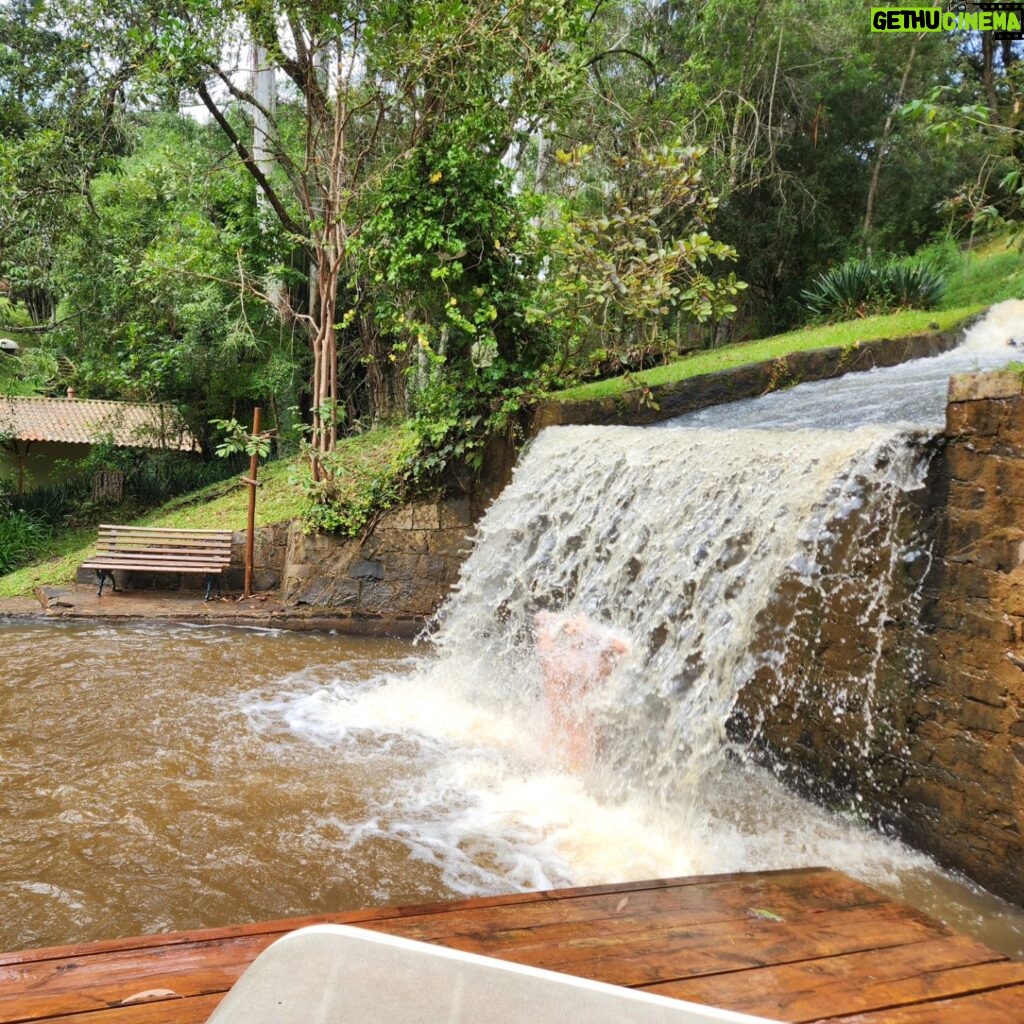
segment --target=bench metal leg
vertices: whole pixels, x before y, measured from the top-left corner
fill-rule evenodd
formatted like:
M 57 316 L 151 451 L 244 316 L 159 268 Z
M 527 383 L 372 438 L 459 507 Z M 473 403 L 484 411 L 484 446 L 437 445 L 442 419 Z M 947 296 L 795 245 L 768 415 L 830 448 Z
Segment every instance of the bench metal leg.
M 96 569 L 95 571 L 99 581 L 99 587 L 96 596 L 101 597 L 106 579 L 109 578 L 113 592 L 117 592 L 115 580 L 112 571 L 105 569 Z
M 205 576 L 205 601 L 210 602 L 214 585 L 216 585 L 217 594 L 221 597 L 221 579 L 219 574 L 207 573 Z

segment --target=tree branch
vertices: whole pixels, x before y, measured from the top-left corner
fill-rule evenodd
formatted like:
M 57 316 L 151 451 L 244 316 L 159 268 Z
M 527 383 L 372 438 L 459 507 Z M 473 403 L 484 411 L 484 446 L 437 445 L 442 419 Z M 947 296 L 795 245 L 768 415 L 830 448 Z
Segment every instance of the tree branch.
M 259 103 L 249 90 L 243 89 L 233 83 L 228 75 L 219 68 L 213 68 L 213 72 L 223 83 L 232 95 L 243 104 L 250 106 L 261 113 L 271 124 L 275 120 L 266 107 Z M 281 145 L 275 143 L 274 148 L 275 159 L 292 181 L 293 185 L 299 175 L 299 171 L 294 162 Z M 279 135 L 275 122 L 274 127 L 274 135 Z
M 293 219 L 247 147 L 237 134 L 208 92 L 205 83 L 201 82 L 198 87 L 198 95 L 236 151 L 242 161 L 261 189 L 283 225 L 288 231 L 304 240 L 303 245 L 308 248 L 308 233 Z
M 618 55 L 626 55 L 632 57 L 646 66 L 650 72 L 652 76 L 656 78 L 659 74 L 657 68 L 651 60 L 639 52 L 629 48 L 623 47 L 615 47 L 596 54 L 586 61 L 586 66 L 591 67 L 608 57 Z

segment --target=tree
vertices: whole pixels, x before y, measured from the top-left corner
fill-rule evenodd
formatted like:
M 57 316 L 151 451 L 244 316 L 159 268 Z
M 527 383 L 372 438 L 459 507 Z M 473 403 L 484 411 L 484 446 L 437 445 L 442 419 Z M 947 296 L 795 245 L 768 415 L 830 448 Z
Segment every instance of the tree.
M 208 420 L 246 413 L 245 402 L 269 401 L 278 427 L 298 389 L 297 372 L 303 361 L 303 346 L 296 357 L 272 310 L 238 287 L 238 278 L 258 280 L 267 276 L 287 244 L 278 232 L 265 231 L 247 176 L 238 167 L 223 167 L 221 140 L 216 128 L 171 114 L 152 114 L 138 119 L 135 152 L 120 159 L 116 172 L 97 175 L 91 183 L 91 213 L 57 246 L 51 277 L 61 297 L 48 345 L 64 357 L 66 384 L 74 384 L 79 396 L 174 402 L 187 416 L 193 431 L 201 437 L 209 433 Z
M 793 325 L 804 316 L 799 290 L 822 267 L 867 248 L 877 251 L 912 249 L 944 226 L 937 204 L 967 175 L 978 175 L 987 154 L 971 144 L 952 144 L 899 116 L 900 107 L 942 85 L 951 89 L 964 81 L 955 39 L 942 32 L 923 37 L 871 34 L 863 7 L 826 0 L 668 0 L 662 4 L 603 7 L 604 56 L 594 64 L 589 101 L 562 130 L 572 139 L 596 144 L 596 151 L 612 152 L 633 134 L 649 145 L 674 138 L 706 150 L 702 165 L 707 186 L 721 199 L 716 232 L 738 250 L 737 275 L 750 283 L 734 332 L 768 332 Z
M 23 301 L 37 325 L 52 319 L 56 299 L 51 282 L 52 256 L 61 237 L 88 213 L 90 182 L 126 144 L 119 92 L 127 78 L 126 66 L 116 61 L 100 72 L 89 47 L 80 39 L 55 26 L 32 0 L 4 0 L 0 5 L 0 277 L 10 282 L 13 299 Z
M 193 93 L 229 142 L 286 233 L 305 252 L 310 280 L 304 304 L 295 293 L 281 295 L 282 314 L 306 327 L 312 356 L 311 445 L 314 478 L 324 475 L 323 457 L 335 444 L 345 398 L 358 384 L 357 370 L 373 367 L 370 412 L 377 417 L 395 412 L 389 400 L 402 390 L 387 385 L 391 365 L 389 340 L 364 313 L 368 291 L 353 257 L 353 243 L 369 218 L 382 181 L 444 127 L 477 113 L 489 118 L 499 152 L 554 103 L 561 102 L 577 68 L 571 41 L 585 26 L 587 4 L 552 5 L 534 0 L 465 4 L 451 0 L 430 0 L 414 5 L 378 1 L 369 5 L 253 2 L 240 6 L 227 0 L 188 0 L 128 16 L 124 34 L 134 42 L 152 88 L 164 93 L 172 87 Z M 260 103 L 237 73 L 226 40 L 250 38 L 280 71 L 286 85 L 276 110 Z M 254 151 L 249 120 L 254 109 L 260 112 L 275 161 L 269 175 Z

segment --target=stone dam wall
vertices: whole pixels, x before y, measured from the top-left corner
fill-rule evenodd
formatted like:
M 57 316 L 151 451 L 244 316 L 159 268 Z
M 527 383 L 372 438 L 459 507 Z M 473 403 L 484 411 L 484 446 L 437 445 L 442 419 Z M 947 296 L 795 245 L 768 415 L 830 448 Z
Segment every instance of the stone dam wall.
M 754 740 L 759 756 L 795 787 L 823 802 L 860 812 L 1005 898 L 1024 906 L 1024 390 L 1019 373 L 956 376 L 951 382 L 945 436 L 936 443 L 926 489 L 911 496 L 897 523 L 901 544 L 926 550 L 928 557 L 893 564 L 881 543 L 837 541 L 836 561 L 846 567 L 859 563 L 853 586 L 823 607 L 820 593 L 790 580 L 763 619 L 764 636 L 792 623 L 803 623 L 778 664 L 761 670 L 741 696 L 730 727 L 735 737 Z M 867 615 L 871 586 L 888 573 L 892 583 L 887 613 L 880 624 Z
M 989 888 L 1024 905 L 1024 480 L 1024 389 L 1018 372 L 953 377 L 947 414 L 947 444 L 936 464 L 930 490 L 937 523 L 932 568 L 925 580 L 923 618 L 927 632 L 923 649 L 922 686 L 909 710 L 911 766 L 905 785 L 906 804 L 900 829 L 914 844 L 929 850 Z
M 281 574 L 281 593 L 287 604 L 318 609 L 324 616 L 351 619 L 405 633 L 418 630 L 437 609 L 455 583 L 470 546 L 470 538 L 476 516 L 470 498 L 451 498 L 414 503 L 385 513 L 362 539 L 344 539 L 322 534 L 304 534 L 299 523 L 294 523 L 288 533 Z

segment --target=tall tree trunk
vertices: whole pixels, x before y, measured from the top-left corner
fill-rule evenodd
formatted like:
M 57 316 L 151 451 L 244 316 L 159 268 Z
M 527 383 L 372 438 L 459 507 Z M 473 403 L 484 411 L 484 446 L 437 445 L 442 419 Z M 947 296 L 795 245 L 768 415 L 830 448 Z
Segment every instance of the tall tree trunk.
M 867 245 L 873 221 L 882 166 L 889 149 L 889 143 L 896 115 L 904 103 L 907 86 L 921 36 L 917 36 L 912 43 L 894 102 L 886 117 L 870 179 L 861 233 L 863 245 Z
M 330 467 L 325 466 L 323 457 L 334 450 L 337 438 L 338 396 L 337 363 L 337 346 L 335 326 L 340 260 L 336 249 L 327 251 L 317 267 L 316 289 L 318 297 L 319 320 L 314 326 L 311 342 L 313 355 L 311 464 L 314 480 L 320 480 L 331 477 Z
M 406 353 L 396 353 L 392 351 L 389 339 L 383 336 L 371 315 L 365 314 L 359 318 L 360 345 L 365 366 L 371 413 L 374 424 L 405 417 L 407 411 L 406 372 L 408 357 Z
M 981 32 L 982 66 L 982 84 L 993 124 L 999 122 L 998 100 L 995 88 L 995 64 L 996 44 L 991 32 Z
M 270 62 L 266 48 L 253 41 L 251 48 L 252 69 L 250 91 L 255 102 L 252 106 L 253 130 L 253 158 L 260 171 L 269 180 L 274 170 L 274 155 L 277 97 L 276 70 Z M 282 317 L 287 301 L 283 282 L 276 278 L 269 278 L 265 283 L 266 293 Z M 257 200 L 261 229 L 272 223 L 276 217 L 268 198 L 261 190 L 257 189 Z
M 266 48 L 254 42 L 251 47 L 252 68 L 251 79 L 251 92 L 256 104 L 252 105 L 253 131 L 253 157 L 260 171 L 269 178 L 274 166 L 273 149 L 273 127 L 276 110 L 276 87 L 275 70 L 269 62 Z M 274 215 L 266 196 L 259 194 L 258 201 L 261 213 L 268 219 Z

